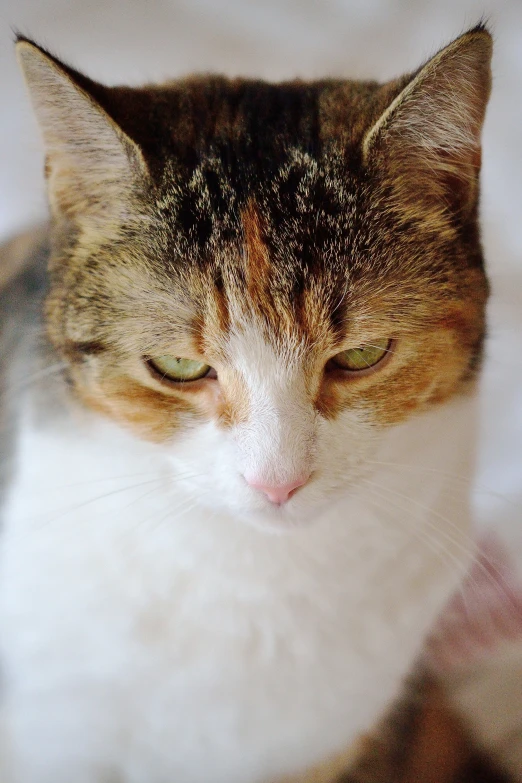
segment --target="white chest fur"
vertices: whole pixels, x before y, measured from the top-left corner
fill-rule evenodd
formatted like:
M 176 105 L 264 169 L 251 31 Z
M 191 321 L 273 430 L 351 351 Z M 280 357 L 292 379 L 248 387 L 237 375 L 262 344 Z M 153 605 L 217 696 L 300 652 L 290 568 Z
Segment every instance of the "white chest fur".
M 163 455 L 96 419 L 68 421 L 51 434 L 28 423 L 21 433 L 19 468 L 5 511 L 0 583 L 0 649 L 6 684 L 2 707 L 3 783 L 110 783 L 269 783 L 338 751 L 372 723 L 395 694 L 428 629 L 472 553 L 463 543 L 469 520 L 468 484 L 449 482 L 448 474 L 468 470 L 474 403 L 462 400 L 392 431 L 376 457 L 382 464 L 372 479 L 385 489 L 379 501 L 360 492 L 333 505 L 317 522 L 283 535 L 271 535 L 200 508 L 191 497 L 170 489 Z

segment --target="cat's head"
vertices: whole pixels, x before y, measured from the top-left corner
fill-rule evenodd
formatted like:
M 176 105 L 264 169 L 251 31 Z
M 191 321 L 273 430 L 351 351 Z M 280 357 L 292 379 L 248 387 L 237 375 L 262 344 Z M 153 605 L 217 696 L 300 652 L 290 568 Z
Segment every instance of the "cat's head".
M 339 81 L 277 84 L 199 76 L 156 87 L 110 89 L 88 79 L 23 38 L 17 49 L 46 143 L 46 171 L 54 228 L 47 316 L 50 339 L 65 360 L 77 395 L 88 405 L 165 448 L 203 502 L 246 516 L 285 520 L 305 517 L 326 499 L 351 488 L 385 431 L 467 390 L 480 362 L 487 290 L 477 224 L 480 134 L 490 87 L 491 37 L 481 26 L 458 38 L 413 74 L 386 84 Z

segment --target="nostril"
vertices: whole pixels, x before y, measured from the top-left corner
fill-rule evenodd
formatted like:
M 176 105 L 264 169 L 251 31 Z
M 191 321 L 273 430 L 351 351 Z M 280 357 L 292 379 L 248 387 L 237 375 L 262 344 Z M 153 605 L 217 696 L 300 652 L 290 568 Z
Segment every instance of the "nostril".
M 281 505 L 285 503 L 294 495 L 297 490 L 307 482 L 309 475 L 300 477 L 290 482 L 278 485 L 270 485 L 258 480 L 245 477 L 248 484 L 252 487 L 264 493 L 269 500 L 274 504 Z

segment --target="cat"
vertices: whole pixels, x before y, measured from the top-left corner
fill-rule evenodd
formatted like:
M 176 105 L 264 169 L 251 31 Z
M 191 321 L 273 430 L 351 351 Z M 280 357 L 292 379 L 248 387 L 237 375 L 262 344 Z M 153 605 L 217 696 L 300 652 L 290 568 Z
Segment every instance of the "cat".
M 7 430 L 2 447 L 9 469 L 4 482 L 0 563 L 0 777 L 3 783 L 270 783 L 335 779 L 400 690 L 433 624 L 472 562 L 470 484 L 451 482 L 451 474 L 474 475 L 476 384 L 481 362 L 488 290 L 478 228 L 480 134 L 490 90 L 491 35 L 481 24 L 453 41 L 412 74 L 384 84 L 338 80 L 280 83 L 202 76 L 145 88 L 103 87 L 26 38 L 18 38 L 17 53 L 43 135 L 52 226 L 27 268 L 2 293 L 4 383 Z M 423 471 L 421 480 L 401 468 L 412 464 Z M 45 336 L 37 324 L 43 308 Z

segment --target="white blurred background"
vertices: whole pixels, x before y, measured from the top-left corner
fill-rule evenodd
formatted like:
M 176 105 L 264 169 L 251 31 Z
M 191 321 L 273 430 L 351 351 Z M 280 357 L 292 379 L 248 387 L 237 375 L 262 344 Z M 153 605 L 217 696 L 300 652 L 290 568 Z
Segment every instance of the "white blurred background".
M 194 71 L 218 71 L 233 75 L 255 75 L 271 79 L 333 75 L 386 79 L 417 67 L 431 53 L 485 16 L 495 37 L 494 88 L 485 127 L 482 212 L 484 242 L 494 291 L 490 309 L 490 332 L 484 381 L 479 484 L 498 494 L 479 494 L 481 521 L 502 531 L 517 550 L 522 565 L 522 0 L 281 0 L 33 0 L 0 0 L 0 240 L 46 215 L 42 176 L 42 147 L 12 50 L 13 29 L 32 37 L 81 70 L 106 83 L 137 83 L 160 80 Z

